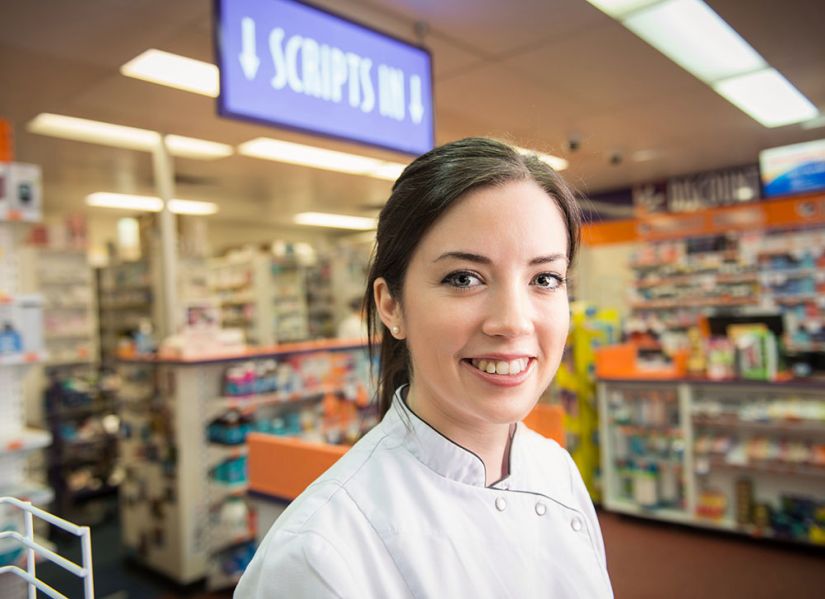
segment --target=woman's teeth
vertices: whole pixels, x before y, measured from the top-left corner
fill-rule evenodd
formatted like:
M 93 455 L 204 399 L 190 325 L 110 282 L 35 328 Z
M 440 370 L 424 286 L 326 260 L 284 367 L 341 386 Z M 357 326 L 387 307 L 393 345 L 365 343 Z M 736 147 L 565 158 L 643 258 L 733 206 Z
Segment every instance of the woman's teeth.
M 472 359 L 471 364 L 476 368 L 489 374 L 508 375 L 516 375 L 526 369 L 529 362 L 529 358 L 522 358 L 510 361 L 502 361 L 479 359 Z

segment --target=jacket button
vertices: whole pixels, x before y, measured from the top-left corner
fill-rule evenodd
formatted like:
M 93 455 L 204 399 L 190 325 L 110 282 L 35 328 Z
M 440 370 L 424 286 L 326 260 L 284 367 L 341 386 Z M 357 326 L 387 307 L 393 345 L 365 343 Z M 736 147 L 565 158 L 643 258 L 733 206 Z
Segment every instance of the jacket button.
M 577 532 L 581 531 L 583 527 L 583 523 L 581 519 L 578 517 L 574 517 L 571 522 L 571 527 L 573 531 Z
M 495 501 L 495 505 L 497 509 L 497 510 L 501 511 L 505 510 L 507 506 L 506 501 L 503 497 L 497 497 Z
M 540 502 L 536 504 L 535 509 L 537 515 L 541 516 L 545 515 L 547 509 L 545 504 Z

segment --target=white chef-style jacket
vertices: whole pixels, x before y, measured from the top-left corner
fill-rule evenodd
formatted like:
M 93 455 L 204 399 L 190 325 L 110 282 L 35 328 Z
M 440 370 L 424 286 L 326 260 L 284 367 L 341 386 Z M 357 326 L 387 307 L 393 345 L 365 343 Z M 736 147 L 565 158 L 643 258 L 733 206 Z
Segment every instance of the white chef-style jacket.
M 612 597 L 601 533 L 594 508 L 575 464 L 565 449 L 519 423 L 512 439 L 509 476 L 486 488 L 484 464 L 476 455 L 447 439 L 410 411 L 398 391 L 384 419 L 296 499 L 272 526 L 235 590 L 235 599 L 398 598 L 597 598 Z

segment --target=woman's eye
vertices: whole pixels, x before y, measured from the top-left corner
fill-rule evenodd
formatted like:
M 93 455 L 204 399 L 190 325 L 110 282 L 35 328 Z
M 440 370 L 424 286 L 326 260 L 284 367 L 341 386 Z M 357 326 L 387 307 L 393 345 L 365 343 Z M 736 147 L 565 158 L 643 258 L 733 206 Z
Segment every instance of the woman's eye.
M 536 275 L 533 279 L 532 284 L 544 289 L 556 289 L 560 287 L 564 284 L 564 279 L 557 275 L 549 273 L 543 273 Z
M 463 271 L 449 274 L 444 278 L 443 282 L 457 288 L 470 288 L 481 284 L 480 278 L 476 275 L 472 273 Z

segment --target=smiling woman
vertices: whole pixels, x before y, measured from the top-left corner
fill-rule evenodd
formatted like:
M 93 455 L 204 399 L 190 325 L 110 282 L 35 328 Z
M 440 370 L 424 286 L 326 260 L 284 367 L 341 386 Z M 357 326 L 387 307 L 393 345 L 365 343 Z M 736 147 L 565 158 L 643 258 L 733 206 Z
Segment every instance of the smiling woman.
M 578 472 L 565 449 L 531 431 L 521 422 L 550 383 L 560 363 L 570 321 L 566 280 L 578 246 L 580 217 L 574 196 L 556 173 L 538 159 L 492 139 L 470 138 L 436 148 L 414 161 L 399 178 L 379 219 L 376 247 L 365 302 L 371 337 L 381 336 L 378 398 L 383 420 L 291 505 L 269 532 L 236 591 L 236 597 L 612 597 L 598 520 Z

